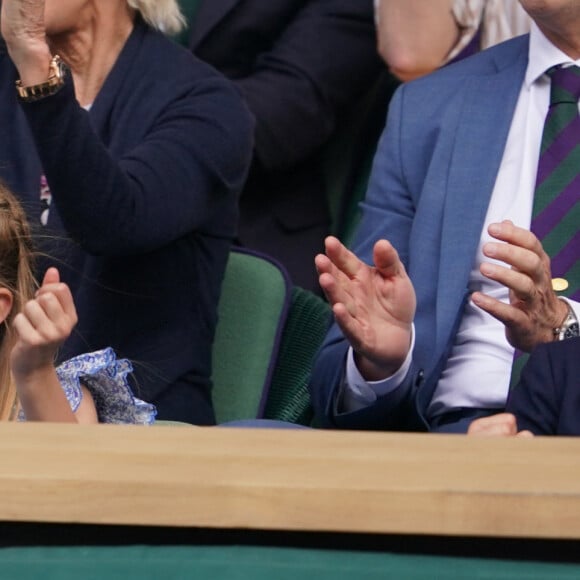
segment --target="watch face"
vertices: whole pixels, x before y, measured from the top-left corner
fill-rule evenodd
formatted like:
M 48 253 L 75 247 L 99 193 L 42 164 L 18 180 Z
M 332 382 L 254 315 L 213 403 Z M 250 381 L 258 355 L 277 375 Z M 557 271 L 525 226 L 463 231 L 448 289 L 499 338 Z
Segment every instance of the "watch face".
M 575 322 L 568 326 L 564 332 L 564 334 L 563 339 L 567 339 L 580 336 L 580 327 L 578 322 Z

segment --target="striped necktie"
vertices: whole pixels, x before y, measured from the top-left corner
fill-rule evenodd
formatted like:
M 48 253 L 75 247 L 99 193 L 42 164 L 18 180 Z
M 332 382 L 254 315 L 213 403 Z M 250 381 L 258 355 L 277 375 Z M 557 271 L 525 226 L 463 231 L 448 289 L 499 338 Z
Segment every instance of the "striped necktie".
M 541 145 L 532 215 L 531 230 L 541 242 L 550 259 L 554 290 L 560 295 L 576 300 L 580 299 L 580 121 L 578 106 L 580 95 L 580 68 L 575 66 L 565 67 L 553 67 L 546 72 L 551 79 L 550 107 L 545 122 Z M 528 356 L 516 351 L 512 372 L 511 387 L 517 382 L 521 370 Z

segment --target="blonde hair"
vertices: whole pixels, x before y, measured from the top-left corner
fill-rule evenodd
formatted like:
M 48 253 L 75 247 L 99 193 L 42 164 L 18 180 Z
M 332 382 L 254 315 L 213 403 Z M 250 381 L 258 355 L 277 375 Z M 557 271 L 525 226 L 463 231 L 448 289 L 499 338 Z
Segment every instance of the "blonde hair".
M 177 0 L 127 0 L 129 6 L 138 12 L 149 25 L 156 29 L 169 35 L 174 35 L 182 31 L 186 25 L 185 19 L 178 4 Z
M 14 418 L 17 407 L 17 400 L 16 391 L 10 370 L 10 354 L 14 341 L 12 322 L 17 313 L 21 311 L 25 303 L 33 297 L 35 289 L 35 281 L 33 271 L 33 265 L 34 255 L 29 227 L 25 213 L 20 204 L 9 190 L 0 181 L 0 287 L 7 288 L 12 293 L 13 301 L 11 311 L 0 326 L 0 419 L 4 420 Z

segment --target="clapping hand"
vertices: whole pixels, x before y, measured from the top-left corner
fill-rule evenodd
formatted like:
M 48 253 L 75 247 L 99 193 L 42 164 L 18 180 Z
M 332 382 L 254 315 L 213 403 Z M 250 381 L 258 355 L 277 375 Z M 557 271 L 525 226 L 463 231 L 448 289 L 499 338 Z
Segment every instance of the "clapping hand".
M 484 262 L 480 268 L 483 275 L 504 285 L 509 289 L 509 303 L 505 304 L 480 292 L 473 293 L 472 298 L 473 302 L 505 325 L 507 339 L 514 347 L 529 353 L 538 344 L 553 340 L 553 329 L 559 327 L 566 315 L 568 306 L 558 299 L 552 287 L 550 260 L 536 236 L 529 231 L 514 225 L 511 221 L 506 220 L 500 223 L 491 224 L 488 230 L 491 236 L 503 243 L 489 242 L 483 248 L 484 254 L 488 257 L 504 262 L 506 266 Z
M 365 264 L 334 237 L 328 237 L 325 242 L 326 253 L 316 256 L 315 262 L 319 275 L 319 282 L 332 308 L 336 321 L 355 351 L 355 358 L 360 372 L 368 380 L 380 380 L 393 374 L 403 363 L 410 347 L 411 327 L 415 312 L 416 302 L 414 288 L 394 247 L 387 240 L 380 240 L 375 244 L 373 254 L 374 267 Z

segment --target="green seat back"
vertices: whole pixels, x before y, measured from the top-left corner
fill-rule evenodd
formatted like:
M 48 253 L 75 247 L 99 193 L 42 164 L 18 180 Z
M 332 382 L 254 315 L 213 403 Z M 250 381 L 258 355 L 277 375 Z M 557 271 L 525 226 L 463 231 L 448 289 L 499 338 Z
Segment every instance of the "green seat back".
M 239 250 L 232 250 L 227 264 L 218 311 L 219 316 L 212 353 L 213 375 L 213 403 L 218 423 L 242 419 L 253 419 L 261 416 L 278 352 L 281 330 L 284 325 L 290 303 L 291 289 L 287 275 L 283 268 L 265 256 Z
M 314 417 L 308 389 L 308 385 L 314 359 L 332 319 L 330 305 L 311 292 L 295 286 L 292 292 L 292 303 L 282 336 L 280 350 L 268 396 L 264 417 L 270 419 L 276 419 L 305 425 L 309 425 Z

